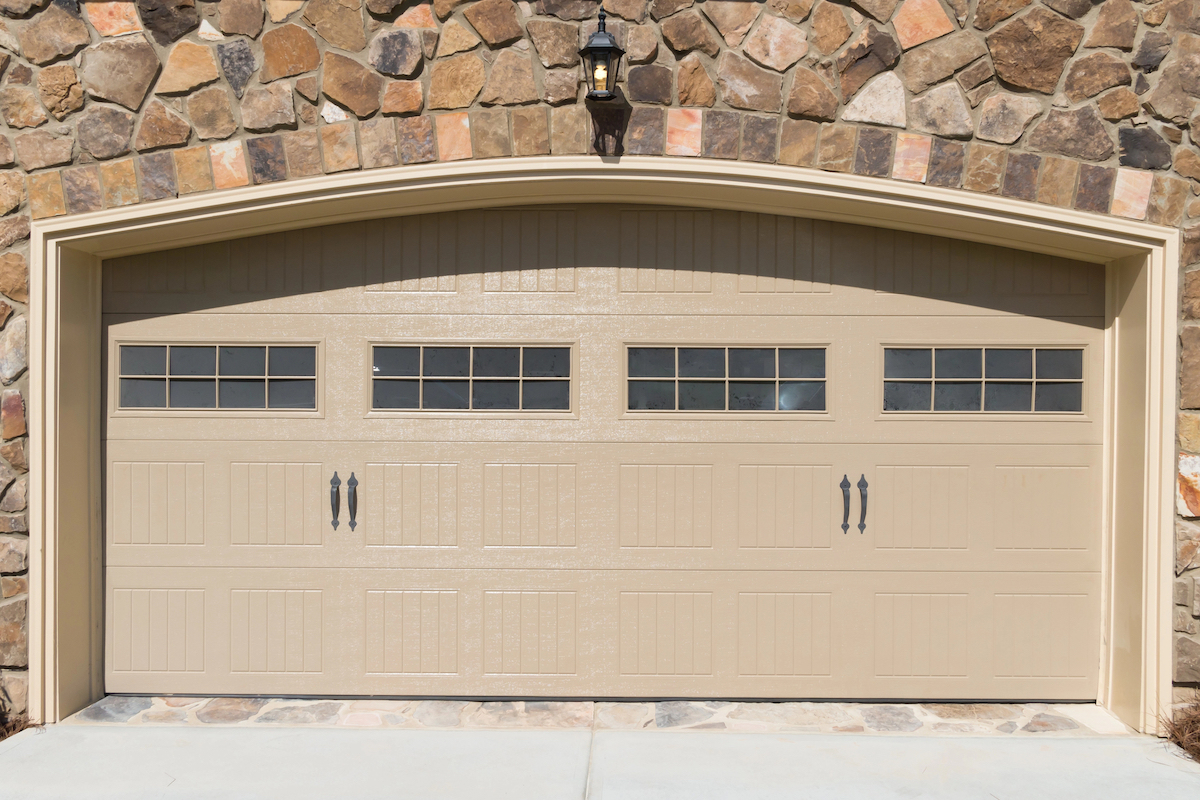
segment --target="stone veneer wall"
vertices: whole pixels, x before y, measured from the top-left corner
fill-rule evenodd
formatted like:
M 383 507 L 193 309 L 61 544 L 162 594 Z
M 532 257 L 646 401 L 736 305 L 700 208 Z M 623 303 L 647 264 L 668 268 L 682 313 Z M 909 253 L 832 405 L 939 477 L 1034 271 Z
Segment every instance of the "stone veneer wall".
M 19 712 L 25 707 L 27 652 L 27 547 L 25 425 L 27 261 L 29 221 L 326 173 L 462 159 L 607 152 L 743 160 L 853 173 L 985 193 L 1184 228 L 1184 268 L 1200 261 L 1200 115 L 1200 0 L 606 0 L 613 30 L 628 52 L 623 101 L 592 113 L 582 100 L 577 50 L 594 27 L 598 0 L 90 0 L 0 0 L 0 294 L 0 435 L 0 702 Z M 1176 680 L 1180 688 L 1200 686 L 1200 524 L 1200 451 L 1200 386 L 1200 274 L 1200 268 L 1183 276 L 1180 487 L 1175 596 Z

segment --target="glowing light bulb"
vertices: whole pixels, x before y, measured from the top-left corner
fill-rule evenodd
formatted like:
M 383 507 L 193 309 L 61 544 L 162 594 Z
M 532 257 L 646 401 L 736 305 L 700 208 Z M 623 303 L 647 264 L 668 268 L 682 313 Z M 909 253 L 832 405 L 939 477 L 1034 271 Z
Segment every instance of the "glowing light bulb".
M 594 83 L 596 91 L 607 91 L 607 65 L 604 63 L 597 63 L 594 69 Z

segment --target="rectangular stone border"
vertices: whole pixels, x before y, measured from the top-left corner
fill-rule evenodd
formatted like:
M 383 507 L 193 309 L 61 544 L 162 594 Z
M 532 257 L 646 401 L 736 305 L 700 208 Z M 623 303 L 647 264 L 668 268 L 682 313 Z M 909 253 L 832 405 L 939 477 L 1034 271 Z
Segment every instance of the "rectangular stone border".
M 1108 264 L 1106 435 L 1103 656 L 1098 701 L 1140 731 L 1158 732 L 1158 716 L 1171 702 L 1171 592 L 1173 573 L 1174 416 L 1176 403 L 1179 230 L 997 197 L 967 195 L 931 186 L 772 165 L 648 157 L 621 160 L 582 156 L 510 159 L 384 168 L 369 174 L 332 175 L 34 222 L 31 246 L 31 391 L 30 714 L 35 720 L 55 722 L 103 696 L 103 667 L 100 394 L 100 261 L 109 257 L 321 224 L 467 208 L 562 202 L 624 202 L 731 209 L 836 220 L 977 241 Z

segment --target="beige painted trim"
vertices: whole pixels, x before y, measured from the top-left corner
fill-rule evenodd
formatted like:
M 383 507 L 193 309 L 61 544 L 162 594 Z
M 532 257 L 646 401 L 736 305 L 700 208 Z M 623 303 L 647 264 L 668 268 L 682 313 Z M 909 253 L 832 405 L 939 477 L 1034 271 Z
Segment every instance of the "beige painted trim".
M 30 712 L 39 721 L 57 721 L 101 695 L 100 428 L 99 262 L 102 258 L 313 225 L 459 209 L 567 202 L 640 203 L 730 209 L 828 219 L 976 241 L 1109 264 L 1114 287 L 1141 283 L 1142 288 L 1114 307 L 1111 335 L 1139 356 L 1111 359 L 1106 394 L 1113 439 L 1107 492 L 1109 613 L 1104 621 L 1099 700 L 1140 730 L 1157 732 L 1157 713 L 1171 701 L 1170 593 L 1173 574 L 1173 490 L 1179 236 L 1178 230 L 1026 202 L 896 181 L 773 165 L 652 157 L 617 159 L 581 156 L 442 163 L 317 177 L 33 222 L 30 264 L 30 527 L 31 533 Z M 1131 658 L 1114 660 L 1114 609 L 1136 608 L 1138 635 L 1129 643 Z M 1124 527 L 1118 525 L 1117 473 L 1134 481 L 1138 507 Z M 1140 568 L 1117 579 L 1112 563 L 1125 539 L 1140 556 Z

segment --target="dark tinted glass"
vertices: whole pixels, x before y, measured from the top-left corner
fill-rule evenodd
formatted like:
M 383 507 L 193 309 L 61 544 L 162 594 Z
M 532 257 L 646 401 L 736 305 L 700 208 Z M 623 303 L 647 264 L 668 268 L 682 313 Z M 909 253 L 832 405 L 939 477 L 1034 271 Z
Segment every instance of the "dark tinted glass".
M 984 410 L 991 412 L 1029 412 L 1032 407 L 1032 383 L 998 383 L 990 382 L 986 385 Z
M 469 381 L 426 380 L 423 384 L 424 399 L 423 405 L 424 409 L 468 409 L 468 401 Z
M 256 408 L 260 409 L 266 407 L 266 382 L 262 380 L 222 380 L 219 385 L 219 403 L 222 408 Z
M 938 379 L 955 378 L 982 378 L 982 349 L 938 349 L 935 354 L 936 364 L 936 375 Z
M 518 377 L 520 372 L 520 348 L 475 348 L 473 352 L 473 375 L 477 377 Z
M 211 376 L 216 374 L 216 347 L 176 346 L 170 349 L 170 375 L 201 376 Z
M 570 377 L 570 348 L 524 348 L 523 357 L 523 377 Z
M 121 373 L 127 375 L 166 375 L 166 356 L 167 348 L 163 346 L 121 346 Z
M 314 347 L 271 347 L 269 354 L 269 376 L 315 376 L 315 361 L 316 351 Z
M 972 382 L 968 383 L 948 383 L 938 382 L 934 387 L 933 406 L 934 410 L 946 412 L 957 411 L 979 411 L 981 407 L 981 384 Z
M 821 381 L 805 381 L 803 382 L 781 382 L 779 389 L 779 410 L 788 411 L 825 411 L 825 383 Z
M 127 408 L 166 408 L 166 379 L 122 378 L 120 384 L 120 406 Z
M 375 380 L 373 384 L 373 408 L 380 409 L 412 409 L 419 408 L 420 382 L 416 380 Z
M 466 377 L 469 373 L 469 360 L 470 348 L 464 347 L 424 347 L 424 355 L 423 374 L 427 376 L 456 377 Z
M 272 380 L 268 387 L 268 403 L 270 408 L 285 409 L 315 409 L 315 380 L 307 380 Z
M 725 377 L 725 352 L 723 348 L 679 348 L 679 377 L 720 378 Z
M 1001 378 L 1022 379 L 1032 378 L 1032 349 L 988 349 L 986 353 L 986 378 L 991 379 Z
M 742 410 L 775 410 L 775 383 L 741 382 L 729 383 L 729 410 L 733 411 Z
M 505 381 L 475 381 L 472 386 L 472 408 L 480 410 L 491 410 L 518 409 L 520 405 L 520 382 L 516 380 Z
M 675 385 L 673 381 L 632 381 L 628 383 L 629 391 L 629 410 L 673 410 L 675 406 Z
M 725 382 L 711 381 L 706 382 L 694 381 L 679 381 L 679 409 L 684 410 L 725 410 Z
M 375 347 L 373 354 L 373 374 L 377 376 L 418 376 L 420 364 L 420 349 L 416 347 Z
M 729 378 L 775 378 L 775 349 L 745 348 L 730 348 L 729 353 Z
M 1082 350 L 1052 350 L 1040 349 L 1037 351 L 1036 370 L 1038 379 L 1082 379 Z
M 931 407 L 931 396 L 932 390 L 931 383 L 925 382 L 884 382 L 884 411 L 929 411 Z
M 674 348 L 629 348 L 629 377 L 675 377 L 675 353 Z
M 528 381 L 523 384 L 523 408 L 527 410 L 570 410 L 570 382 L 565 381 Z
M 1082 383 L 1040 383 L 1036 385 L 1035 396 L 1035 411 L 1050 412 L 1078 412 L 1082 410 Z
M 885 378 L 932 378 L 932 349 L 885 348 Z
M 779 378 L 825 378 L 825 349 L 811 348 L 809 349 L 780 349 L 779 354 Z
M 216 380 L 172 380 L 169 387 L 170 401 L 170 406 L 174 408 L 216 408 Z
M 221 347 L 219 368 L 221 376 L 265 376 L 266 360 L 266 347 Z

